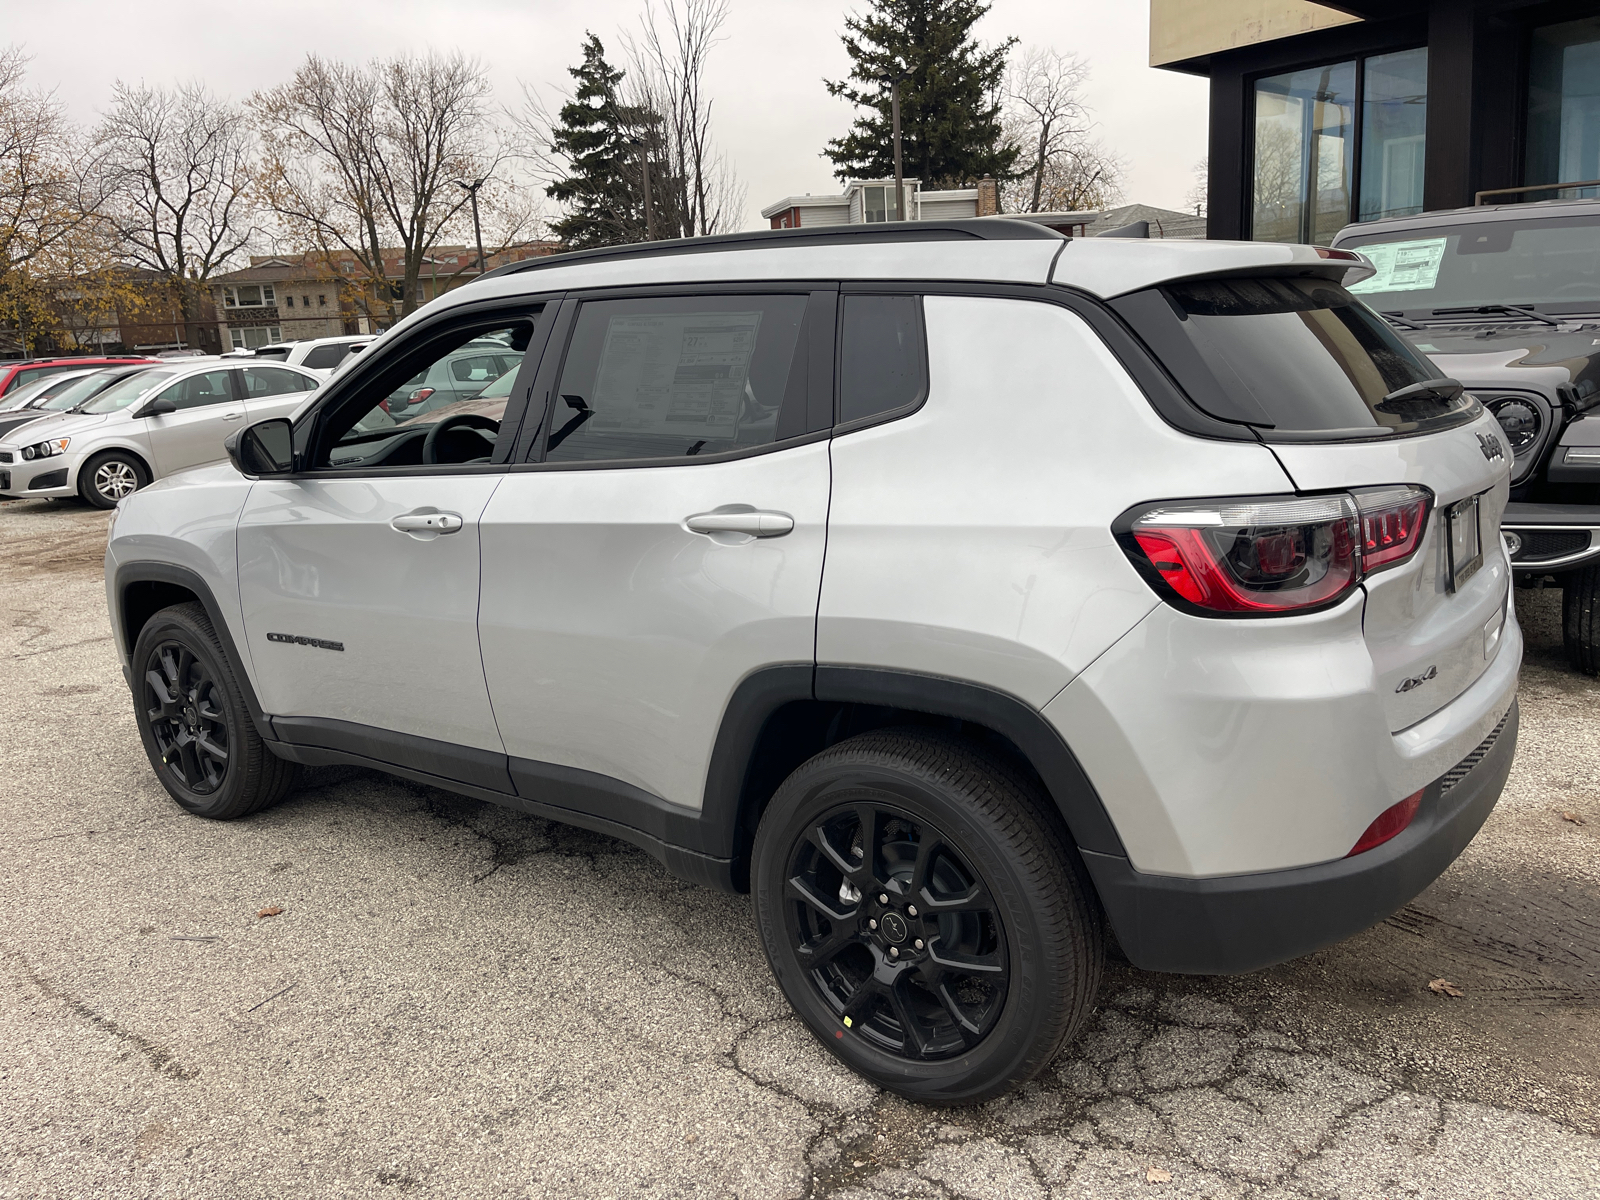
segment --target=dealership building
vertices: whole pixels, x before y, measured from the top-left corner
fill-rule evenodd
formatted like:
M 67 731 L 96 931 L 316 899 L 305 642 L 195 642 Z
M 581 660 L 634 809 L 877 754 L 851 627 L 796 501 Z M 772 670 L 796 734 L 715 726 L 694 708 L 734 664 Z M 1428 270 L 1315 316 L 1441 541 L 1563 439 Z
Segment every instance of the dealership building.
M 1151 0 L 1151 65 L 1208 77 L 1210 94 L 1207 237 L 1327 244 L 1339 229 L 1354 221 L 1495 202 L 1600 195 L 1600 2 L 1507 0 L 1342 0 L 1336 5 L 1287 0 Z

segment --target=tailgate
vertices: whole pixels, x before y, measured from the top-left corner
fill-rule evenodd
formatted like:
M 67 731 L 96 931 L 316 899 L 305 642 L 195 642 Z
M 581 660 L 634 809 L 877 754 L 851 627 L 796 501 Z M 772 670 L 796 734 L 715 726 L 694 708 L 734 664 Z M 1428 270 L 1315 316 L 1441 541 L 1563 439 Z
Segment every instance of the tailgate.
M 1410 483 L 1429 487 L 1435 498 L 1420 548 L 1409 560 L 1371 575 L 1365 582 L 1364 634 L 1377 671 L 1391 731 L 1407 728 L 1442 708 L 1475 682 L 1497 655 L 1510 602 L 1510 567 L 1498 529 L 1508 496 L 1509 460 L 1497 423 L 1488 415 L 1465 427 L 1374 444 L 1275 444 L 1272 448 L 1301 492 Z M 1469 552 L 1474 536 L 1483 559 L 1473 571 Z M 1452 578 L 1451 513 L 1454 508 L 1456 570 Z

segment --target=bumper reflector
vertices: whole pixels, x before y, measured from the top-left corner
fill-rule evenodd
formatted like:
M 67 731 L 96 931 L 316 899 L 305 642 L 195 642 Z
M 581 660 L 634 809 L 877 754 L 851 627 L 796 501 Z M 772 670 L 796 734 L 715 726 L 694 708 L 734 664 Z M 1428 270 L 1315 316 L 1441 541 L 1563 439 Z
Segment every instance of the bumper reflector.
M 1424 790 L 1419 790 L 1385 810 L 1370 824 L 1346 857 L 1351 857 L 1376 847 L 1396 836 L 1407 828 L 1416 815 Z

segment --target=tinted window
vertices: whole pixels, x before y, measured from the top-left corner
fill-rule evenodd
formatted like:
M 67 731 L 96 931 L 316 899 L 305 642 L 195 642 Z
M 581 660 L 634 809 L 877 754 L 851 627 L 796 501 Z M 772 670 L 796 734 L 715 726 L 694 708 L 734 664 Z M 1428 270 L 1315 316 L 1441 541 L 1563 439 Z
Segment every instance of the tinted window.
M 844 298 L 840 377 L 840 423 L 846 423 L 915 405 L 923 399 L 926 389 L 926 358 L 923 341 L 920 297 L 849 295 Z
M 480 396 L 497 377 L 518 370 L 533 333 L 532 316 L 519 316 L 498 327 L 444 331 L 389 358 L 359 382 L 351 399 L 339 404 L 331 419 L 321 465 L 352 469 L 379 467 L 486 463 L 491 458 L 512 389 L 511 385 Z M 463 360 L 489 363 L 483 378 L 457 379 L 453 366 Z M 451 421 L 429 448 L 425 444 L 430 433 L 445 421 Z M 351 368 L 358 374 L 368 365 L 364 363 Z
M 701 456 L 761 447 L 802 428 L 807 387 L 802 332 L 808 298 L 802 295 L 661 298 L 592 302 L 581 308 L 548 420 L 547 461 L 593 461 Z
M 69 364 L 25 369 L 17 372 L 9 384 L 7 390 L 11 389 L 47 376 L 66 371 L 82 369 Z
M 307 368 L 319 370 L 330 369 L 338 365 L 346 355 L 348 346 L 343 344 L 335 344 L 316 347 L 310 350 L 303 361 Z
M 272 367 L 246 367 L 241 372 L 246 398 L 255 398 L 310 390 L 315 386 L 310 380 L 294 371 Z
M 281 360 L 287 360 L 292 350 L 292 346 L 285 344 L 264 346 L 257 349 L 255 354 L 259 358 L 265 358 Z
M 1393 331 L 1386 321 L 1335 283 L 1299 278 L 1257 278 L 1186 281 L 1139 293 L 1114 302 L 1200 407 L 1215 416 L 1282 432 L 1344 434 L 1412 433 L 1473 418 L 1479 406 L 1465 393 L 1435 392 L 1413 388 L 1442 374 Z
M 227 370 L 216 370 L 182 379 L 161 392 L 156 398 L 170 400 L 181 410 L 226 402 L 234 399 L 232 388 L 231 372 Z

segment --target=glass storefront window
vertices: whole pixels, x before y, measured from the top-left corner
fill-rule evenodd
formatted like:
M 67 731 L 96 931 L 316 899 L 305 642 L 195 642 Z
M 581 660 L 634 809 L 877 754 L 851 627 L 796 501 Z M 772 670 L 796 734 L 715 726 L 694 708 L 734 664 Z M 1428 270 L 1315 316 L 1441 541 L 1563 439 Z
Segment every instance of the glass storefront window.
M 1529 67 L 1529 98 L 1525 181 L 1529 184 L 1600 180 L 1600 16 L 1538 28 L 1533 31 Z M 1592 188 L 1529 194 L 1527 199 L 1600 196 L 1600 188 Z
M 1358 221 L 1419 213 L 1423 208 L 1423 189 L 1427 91 L 1427 49 L 1418 49 L 1365 58 L 1362 91 L 1360 200 Z
M 1256 82 L 1252 237 L 1258 241 L 1327 243 L 1350 219 L 1353 177 L 1356 64 L 1352 61 L 1262 78 Z

